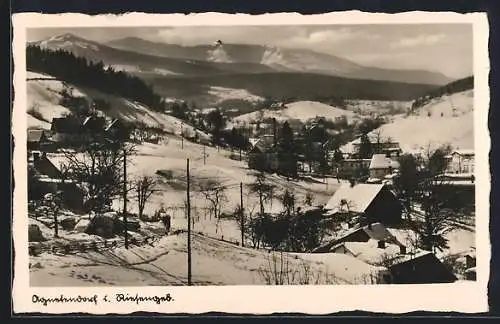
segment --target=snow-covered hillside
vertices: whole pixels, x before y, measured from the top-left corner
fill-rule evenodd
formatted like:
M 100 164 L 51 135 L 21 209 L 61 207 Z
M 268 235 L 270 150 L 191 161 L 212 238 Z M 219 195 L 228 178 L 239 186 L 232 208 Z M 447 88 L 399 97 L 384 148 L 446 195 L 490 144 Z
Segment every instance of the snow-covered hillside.
M 33 266 L 30 272 L 30 283 L 35 286 L 130 286 L 187 285 L 187 239 L 186 234 L 164 237 L 155 247 L 133 247 L 128 250 L 120 248 L 102 253 L 89 252 L 78 255 L 61 256 L 46 254 L 36 257 L 31 257 L 30 261 Z M 258 285 L 269 284 L 264 273 L 268 272 L 273 257 L 280 258 L 279 254 L 249 248 L 245 248 L 218 241 L 195 234 L 192 239 L 192 251 L 194 263 L 192 268 L 193 284 L 198 285 Z M 368 265 L 350 256 L 332 253 L 314 258 L 305 254 L 295 253 L 284 253 L 283 257 L 287 265 L 286 280 L 291 284 L 299 284 L 309 278 L 311 284 L 371 284 L 371 276 L 376 276 L 384 269 Z
M 334 120 L 335 118 L 345 116 L 350 122 L 358 117 L 353 112 L 318 102 L 312 101 L 300 101 L 287 104 L 286 107 L 278 110 L 272 110 L 266 109 L 238 116 L 232 120 L 236 123 L 247 122 L 264 118 L 275 118 L 280 121 L 291 119 L 297 119 L 304 122 L 312 118 L 319 116 Z
M 209 91 L 208 89 L 208 94 L 214 97 L 217 103 L 227 100 L 244 100 L 253 103 L 259 102 L 265 99 L 261 97 L 253 94 L 248 91 L 249 90 L 243 89 L 238 89 L 225 87 L 215 86 L 210 86 Z
M 406 112 L 411 107 L 412 101 L 393 101 L 371 100 L 360 100 L 350 99 L 352 100 L 346 100 L 347 111 L 348 110 L 352 111 L 360 115 L 380 115 L 384 114 L 388 115 L 392 115 Z
M 71 87 L 72 95 L 76 97 L 85 97 L 90 100 L 103 99 L 110 103 L 110 108 L 104 113 L 111 118 L 118 118 L 127 121 L 133 121 L 142 122 L 152 127 L 159 127 L 170 133 L 180 134 L 181 130 L 181 123 L 183 131 L 192 133 L 197 132 L 199 136 L 208 139 L 209 135 L 197 130 L 178 119 L 169 115 L 151 110 L 147 107 L 139 103 L 122 98 L 100 92 L 94 89 L 90 89 L 69 85 L 48 75 L 32 72 L 28 72 L 27 77 L 27 96 L 28 128 L 37 128 L 50 129 L 50 123 L 52 118 L 59 117 L 65 113 L 71 112 L 69 108 L 60 105 L 60 101 L 62 97 L 61 92 L 66 88 Z M 33 117 L 33 110 L 37 111 Z
M 414 113 L 410 115 L 400 115 L 394 118 L 392 122 L 384 125 L 371 133 L 380 131 L 380 135 L 384 139 L 390 138 L 399 142 L 402 149 L 406 152 L 412 152 L 424 150 L 430 145 L 431 149 L 436 148 L 442 145 L 451 144 L 454 148 L 467 149 L 474 149 L 474 123 L 473 90 L 466 91 L 444 96 L 434 99 L 422 107 L 416 109 Z M 342 148 L 344 152 L 352 152 L 352 144 L 349 143 Z

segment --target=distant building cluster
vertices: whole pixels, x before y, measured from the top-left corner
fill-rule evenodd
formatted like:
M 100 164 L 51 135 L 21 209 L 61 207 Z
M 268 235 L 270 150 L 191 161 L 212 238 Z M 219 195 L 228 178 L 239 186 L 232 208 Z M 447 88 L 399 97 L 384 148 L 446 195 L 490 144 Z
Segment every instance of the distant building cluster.
M 27 140 L 28 150 L 52 151 L 56 149 L 70 145 L 79 145 L 94 142 L 98 140 L 119 141 L 125 141 L 129 139 L 130 135 L 130 131 L 126 125 L 118 119 L 114 119 L 108 123 L 104 117 L 92 115 L 81 119 L 71 116 L 55 118 L 52 119 L 50 130 L 29 129 L 27 135 Z

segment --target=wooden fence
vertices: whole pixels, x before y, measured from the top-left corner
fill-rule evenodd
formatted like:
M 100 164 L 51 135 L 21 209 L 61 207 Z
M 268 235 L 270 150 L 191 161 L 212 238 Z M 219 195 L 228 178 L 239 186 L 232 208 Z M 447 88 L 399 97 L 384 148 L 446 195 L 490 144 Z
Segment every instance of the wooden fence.
M 42 253 L 48 253 L 64 255 L 82 253 L 90 251 L 100 252 L 108 249 L 123 247 L 125 243 L 124 239 L 112 239 L 114 240 L 90 241 L 76 242 L 66 243 L 68 244 L 60 243 L 44 244 L 43 242 L 36 244 L 31 243 L 29 247 L 29 255 L 36 256 Z M 135 246 L 152 245 L 160 239 L 160 236 L 148 236 L 141 238 L 135 238 L 133 237 L 129 239 L 129 246 Z

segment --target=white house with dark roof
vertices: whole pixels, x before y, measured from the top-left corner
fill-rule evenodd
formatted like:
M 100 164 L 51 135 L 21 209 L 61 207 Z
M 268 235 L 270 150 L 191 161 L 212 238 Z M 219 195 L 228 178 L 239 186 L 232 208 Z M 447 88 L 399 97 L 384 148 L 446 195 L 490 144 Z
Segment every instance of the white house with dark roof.
M 399 163 L 391 158 L 386 156 L 386 154 L 374 154 L 371 159 L 369 167 L 369 174 L 371 179 L 384 179 L 388 175 L 392 174 L 396 170 L 399 168 Z
M 447 156 L 448 166 L 446 172 L 458 174 L 463 173 L 474 173 L 475 165 L 475 154 L 474 150 L 456 150 L 452 152 Z

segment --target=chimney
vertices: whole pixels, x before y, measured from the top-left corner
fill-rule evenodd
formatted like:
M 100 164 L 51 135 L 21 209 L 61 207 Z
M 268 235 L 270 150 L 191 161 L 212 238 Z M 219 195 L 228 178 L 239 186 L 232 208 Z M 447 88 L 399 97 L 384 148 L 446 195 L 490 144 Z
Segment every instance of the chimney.
M 405 255 L 406 253 L 406 246 L 402 245 L 400 245 L 400 254 Z
M 384 240 L 380 240 L 379 242 L 378 240 L 378 248 L 385 249 L 385 242 Z

